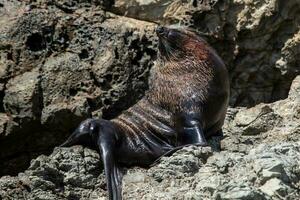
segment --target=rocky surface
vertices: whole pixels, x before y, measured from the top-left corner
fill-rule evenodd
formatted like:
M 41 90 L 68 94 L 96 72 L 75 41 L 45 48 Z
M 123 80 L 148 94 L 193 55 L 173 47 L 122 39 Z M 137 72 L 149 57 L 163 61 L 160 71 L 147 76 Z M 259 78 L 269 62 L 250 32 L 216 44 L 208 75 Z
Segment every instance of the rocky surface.
M 84 119 L 90 116 L 99 117 L 110 119 L 138 100 L 147 88 L 147 79 L 156 51 L 156 39 L 153 35 L 154 24 L 140 21 L 104 12 L 101 6 L 95 6 L 84 1 L 72 4 L 68 1 L 39 1 L 35 2 L 4 1 L 1 7 L 0 36 L 0 105 L 1 118 L 0 141 L 1 153 L 0 174 L 13 173 L 28 166 L 31 159 L 39 154 L 50 150 L 59 143 Z
M 220 140 L 216 138 L 211 139 L 211 147 L 200 147 L 190 146 L 175 152 L 171 157 L 163 157 L 159 163 L 149 169 L 135 168 L 128 169 L 123 178 L 123 193 L 124 199 L 237 199 L 300 199 L 300 193 L 300 75 L 293 82 L 289 95 L 287 99 L 268 104 L 261 104 L 249 109 L 245 108 L 229 109 L 228 115 L 224 129 L 224 137 L 221 141 L 221 152 L 214 144 Z M 15 177 L 5 176 L 0 179 L 0 198 L 5 199 L 106 199 L 106 189 L 102 165 L 97 152 L 78 146 L 70 148 L 55 148 L 50 156 L 41 156 L 31 161 L 30 167 L 24 172 Z
M 197 30 L 212 44 L 224 60 L 229 69 L 231 77 L 231 105 L 236 106 L 252 106 L 261 102 L 271 102 L 286 97 L 292 80 L 299 74 L 300 34 L 299 30 L 300 18 L 298 14 L 300 11 L 300 1 L 270 0 L 227 0 L 223 1 L 213 0 L 193 0 L 189 1 L 175 0 L 116 0 L 111 9 L 113 12 L 141 20 L 152 21 L 165 24 L 174 24 L 192 27 Z
M 282 137 L 297 141 L 297 128 L 293 131 L 295 119 L 286 118 L 283 113 L 290 112 L 284 103 L 264 104 L 286 98 L 292 81 L 299 74 L 300 58 L 300 34 L 299 30 L 300 18 L 300 2 L 279 0 L 224 0 L 197 0 L 191 1 L 171 0 L 19 0 L 0 0 L 0 175 L 14 174 L 28 167 L 31 159 L 43 153 L 50 153 L 54 147 L 63 141 L 78 124 L 82 120 L 90 116 L 111 119 L 142 97 L 147 87 L 148 76 L 156 55 L 156 37 L 153 30 L 157 23 L 192 27 L 212 44 L 224 60 L 229 69 L 231 81 L 231 93 L 229 117 L 236 117 L 240 120 L 229 121 L 224 128 L 233 135 L 238 135 L 243 131 L 243 137 L 229 137 L 224 139 L 239 145 L 226 145 L 228 149 L 247 152 L 254 144 L 271 142 L 278 136 L 277 132 L 281 132 L 281 127 L 292 133 Z M 254 109 L 245 109 L 258 104 Z M 241 105 L 245 108 L 236 108 Z

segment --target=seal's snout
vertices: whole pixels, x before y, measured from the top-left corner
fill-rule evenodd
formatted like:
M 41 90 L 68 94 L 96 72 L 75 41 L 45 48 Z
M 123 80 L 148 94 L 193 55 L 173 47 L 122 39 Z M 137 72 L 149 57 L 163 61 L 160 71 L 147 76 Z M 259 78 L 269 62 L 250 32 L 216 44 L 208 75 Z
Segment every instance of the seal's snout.
M 168 29 L 167 28 L 162 26 L 158 26 L 156 29 L 156 34 L 159 36 L 166 36 L 168 32 Z
M 163 34 L 164 30 L 164 27 L 160 26 L 159 25 L 156 29 L 156 32 L 158 35 Z

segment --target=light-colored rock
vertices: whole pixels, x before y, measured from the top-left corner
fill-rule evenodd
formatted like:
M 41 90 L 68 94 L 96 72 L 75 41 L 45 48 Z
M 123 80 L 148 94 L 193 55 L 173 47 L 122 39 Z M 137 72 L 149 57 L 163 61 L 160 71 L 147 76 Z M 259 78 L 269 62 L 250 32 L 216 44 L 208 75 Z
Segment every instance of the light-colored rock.
M 271 197 L 276 198 L 285 198 L 283 197 L 287 196 L 288 192 L 290 192 L 292 191 L 289 191 L 289 187 L 286 186 L 280 179 L 274 178 L 269 180 L 264 184 L 264 185 L 260 187 L 260 190 L 265 193 Z
M 194 13 L 193 12 L 201 11 L 210 11 L 213 7 L 213 5 L 218 1 L 214 0 L 206 0 L 199 2 L 197 1 L 165 0 L 116 0 L 114 4 L 110 9 L 110 11 L 118 14 L 123 15 L 134 18 L 147 21 L 153 21 L 160 22 L 160 21 L 172 23 L 182 21 L 184 21 L 190 15 L 186 12 Z
M 39 87 L 39 72 L 37 68 L 29 72 L 26 72 L 20 76 L 10 80 L 7 84 L 4 98 L 3 103 L 4 101 L 4 108 L 6 112 L 12 115 L 19 115 L 20 118 L 24 118 L 28 117 L 29 119 L 36 120 L 39 116 L 41 112 L 41 104 L 40 100 Z
M 254 107 L 247 109 L 246 108 L 234 109 L 230 108 L 226 120 L 223 131 L 226 137 L 221 143 L 222 149 L 227 149 L 241 151 L 249 151 L 253 145 L 261 143 L 267 143 L 267 144 L 285 141 L 299 141 L 299 130 L 300 126 L 299 122 L 300 110 L 300 97 L 298 93 L 299 89 L 299 76 L 297 76 L 292 83 L 288 98 L 268 104 L 260 104 Z M 233 142 L 237 145 L 232 145 Z
M 299 98 L 300 90 L 300 76 L 297 76 L 293 81 L 291 85 L 291 87 L 289 93 L 289 98 L 293 99 L 297 101 L 300 101 L 300 96 Z
M 3 137 L 5 133 L 6 127 L 9 120 L 9 118 L 6 114 L 0 113 L 0 137 Z

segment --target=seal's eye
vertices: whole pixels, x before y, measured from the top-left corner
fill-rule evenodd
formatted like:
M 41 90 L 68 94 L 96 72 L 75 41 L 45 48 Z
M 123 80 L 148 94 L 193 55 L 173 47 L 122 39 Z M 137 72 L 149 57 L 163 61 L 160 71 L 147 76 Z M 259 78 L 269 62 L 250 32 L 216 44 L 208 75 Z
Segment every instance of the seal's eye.
M 156 32 L 159 36 L 160 35 L 164 34 L 165 30 L 165 28 L 161 26 L 159 26 L 156 28 Z

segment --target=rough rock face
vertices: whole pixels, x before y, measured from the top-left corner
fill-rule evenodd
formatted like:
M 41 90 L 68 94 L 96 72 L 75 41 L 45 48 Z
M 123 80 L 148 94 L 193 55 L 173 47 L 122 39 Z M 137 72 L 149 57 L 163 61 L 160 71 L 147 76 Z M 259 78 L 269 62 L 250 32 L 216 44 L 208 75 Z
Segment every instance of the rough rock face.
M 76 147 L 67 149 L 55 149 L 50 157 L 40 156 L 31 162 L 29 169 L 24 172 L 19 174 L 18 177 L 12 179 L 11 177 L 5 176 L 1 178 L 1 194 L 2 199 L 51 199 L 86 199 L 93 197 L 92 199 L 98 199 L 102 196 L 105 196 L 105 184 L 98 153 L 88 149 L 84 149 L 78 146 Z
M 202 148 L 193 146 L 187 147 L 176 152 L 171 157 L 163 157 L 160 163 L 148 169 L 132 168 L 127 171 L 123 178 L 123 199 L 234 199 L 300 199 L 300 193 L 300 108 L 300 75 L 293 82 L 289 95 L 287 99 L 268 104 L 261 104 L 251 108 L 237 108 L 229 110 L 224 131 L 224 138 L 221 142 L 221 151 L 216 150 L 215 146 Z M 78 146 L 70 148 L 56 148 L 50 156 L 40 156 L 32 161 L 30 167 L 24 172 L 15 177 L 5 176 L 0 179 L 0 198 L 5 199 L 106 199 L 106 192 L 104 176 L 102 166 L 97 152 Z M 211 143 L 218 141 L 218 138 L 211 138 Z
M 77 126 L 80 121 L 90 116 L 111 119 L 138 100 L 147 88 L 148 75 L 156 55 L 156 38 L 153 30 L 156 23 L 181 25 L 194 28 L 212 44 L 224 60 L 229 69 L 231 80 L 231 98 L 230 103 L 232 107 L 241 106 L 250 107 L 262 102 L 273 102 L 287 97 L 291 82 L 299 72 L 300 60 L 300 33 L 299 29 L 300 19 L 300 2 L 279 0 L 237 0 L 233 1 L 205 0 L 200 1 L 174 0 L 43 0 L 0 0 L 0 161 L 0 174 L 14 174 L 28 167 L 31 159 L 43 153 L 48 153 L 68 135 Z M 231 109 L 229 114 L 238 115 L 239 120 L 226 125 L 234 134 L 243 131 L 243 138 L 254 136 L 262 131 L 267 135 L 279 124 L 286 124 L 281 120 L 282 115 L 274 110 L 285 112 L 279 103 L 275 109 L 262 104 L 256 111 L 243 108 L 238 114 L 236 109 Z M 262 139 L 239 139 L 238 148 L 250 149 L 251 144 Z M 260 115 L 264 116 L 263 120 L 269 119 L 269 123 L 255 127 L 261 121 L 250 122 Z M 239 127 L 239 131 L 231 130 L 230 126 Z M 249 115 L 249 119 L 243 118 L 244 113 Z M 289 119 L 286 123 L 293 121 Z
M 39 1 L 34 3 L 14 1 L 4 1 L 1 7 L 0 34 L 0 102 L 0 139 L 1 153 L 0 174 L 12 173 L 28 166 L 31 159 L 41 153 L 48 151 L 60 142 L 84 119 L 90 116 L 112 118 L 138 100 L 143 94 L 147 87 L 147 80 L 155 52 L 156 39 L 153 35 L 154 25 L 149 23 L 127 18 L 104 12 L 100 6 L 94 6 L 85 1 L 70 4 L 74 1 Z
M 292 80 L 300 73 L 299 69 L 300 61 L 300 34 L 299 30 L 300 16 L 296 13 L 300 13 L 300 1 L 270 0 L 237 0 L 233 1 L 229 0 L 222 1 L 214 0 L 190 1 L 174 0 L 116 0 L 111 10 L 120 14 L 138 19 L 150 21 L 155 21 L 160 23 L 185 25 L 197 29 L 215 48 L 224 60 L 229 69 L 231 77 L 231 105 L 236 106 L 252 106 L 261 102 L 272 102 L 286 97 Z

